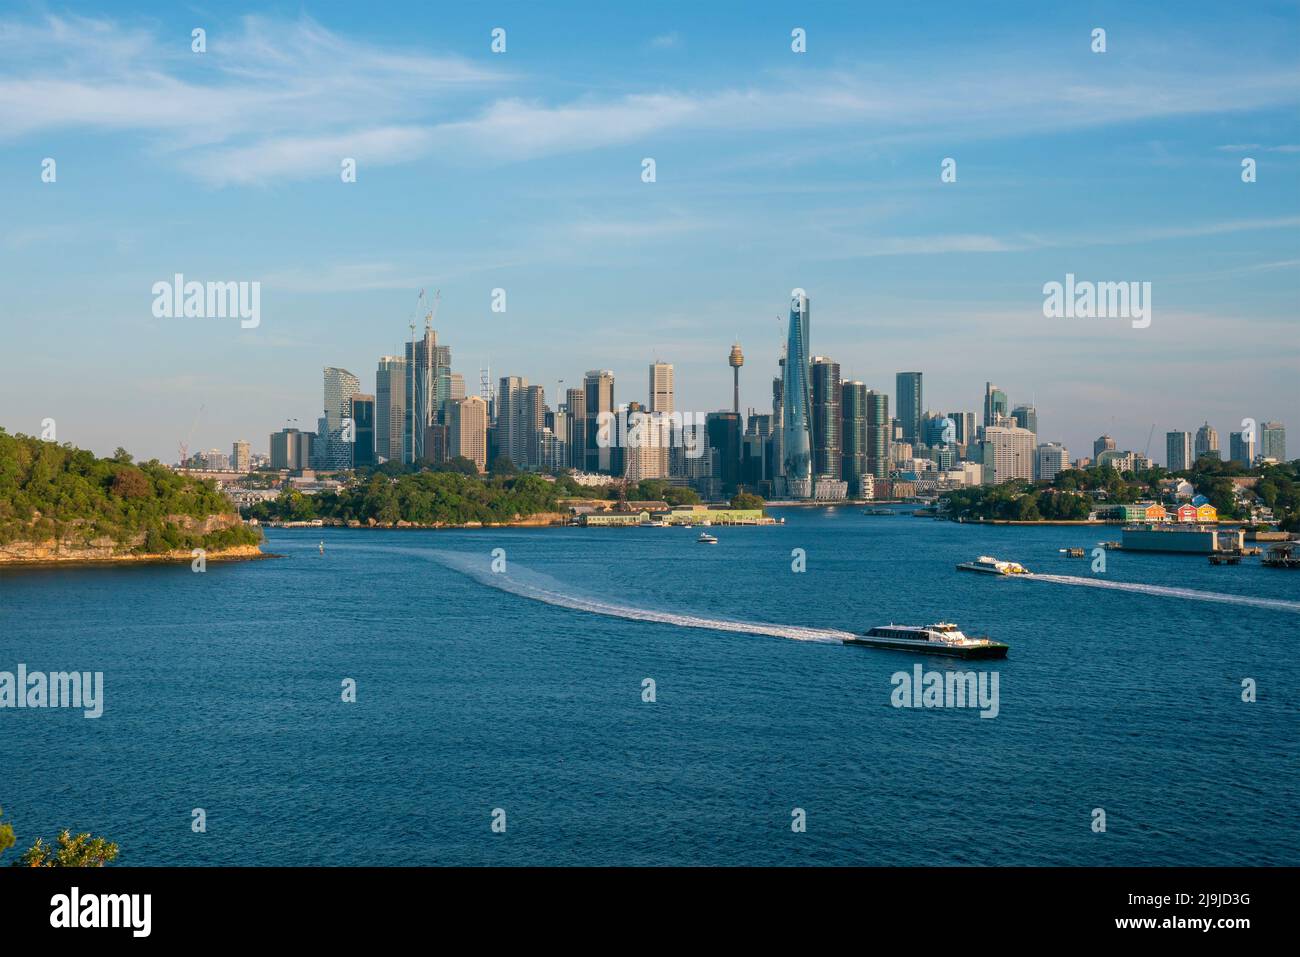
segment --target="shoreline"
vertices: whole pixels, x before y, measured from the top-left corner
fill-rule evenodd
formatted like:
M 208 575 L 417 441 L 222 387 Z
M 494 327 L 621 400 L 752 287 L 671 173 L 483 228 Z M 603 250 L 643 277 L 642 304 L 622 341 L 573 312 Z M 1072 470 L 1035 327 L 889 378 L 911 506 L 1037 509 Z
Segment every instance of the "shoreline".
M 26 569 L 72 567 L 99 567 L 190 563 L 194 560 L 191 552 L 187 550 L 162 553 L 134 554 L 99 556 L 71 553 L 66 557 L 19 559 L 11 559 L 0 556 L 0 572 L 10 568 Z M 244 545 L 207 552 L 204 557 L 206 562 L 224 562 L 253 561 L 283 557 L 278 554 L 263 552 L 260 545 Z

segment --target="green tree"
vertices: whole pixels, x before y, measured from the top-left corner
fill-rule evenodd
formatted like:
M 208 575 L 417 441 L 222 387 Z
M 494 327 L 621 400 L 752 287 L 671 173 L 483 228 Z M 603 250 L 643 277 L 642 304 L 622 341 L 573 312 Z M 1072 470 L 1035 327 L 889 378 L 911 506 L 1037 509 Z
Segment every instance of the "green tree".
M 475 462 L 468 458 L 463 456 L 454 456 L 439 465 L 435 471 L 454 472 L 470 476 L 478 476 L 478 468 Z
M 16 839 L 11 825 L 0 821 L 0 855 L 2 855 L 6 850 L 14 845 Z M 4 811 L 0 808 L 0 817 Z
M 40 837 L 18 860 L 17 866 L 30 867 L 101 867 L 115 859 L 120 851 L 118 845 L 100 837 L 93 837 L 88 831 L 74 836 L 66 828 L 57 837 L 57 846 L 46 845 Z
M 733 509 L 757 509 L 762 510 L 765 506 L 765 500 L 761 497 L 755 494 L 740 490 L 731 499 L 730 504 Z

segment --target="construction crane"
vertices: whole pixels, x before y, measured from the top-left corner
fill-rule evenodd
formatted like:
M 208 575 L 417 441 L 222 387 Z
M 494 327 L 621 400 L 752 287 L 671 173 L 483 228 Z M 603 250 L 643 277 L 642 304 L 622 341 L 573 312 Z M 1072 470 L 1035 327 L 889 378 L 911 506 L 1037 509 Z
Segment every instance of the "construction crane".
M 1144 448 L 1143 457 L 1149 459 L 1149 447 L 1154 434 L 1155 424 L 1154 422 L 1151 426 L 1146 444 Z
M 179 443 L 179 449 L 180 459 L 178 464 L 182 468 L 186 467 L 189 455 L 189 447 L 201 416 L 204 412 L 205 406 L 201 405 L 193 421 L 187 437 Z

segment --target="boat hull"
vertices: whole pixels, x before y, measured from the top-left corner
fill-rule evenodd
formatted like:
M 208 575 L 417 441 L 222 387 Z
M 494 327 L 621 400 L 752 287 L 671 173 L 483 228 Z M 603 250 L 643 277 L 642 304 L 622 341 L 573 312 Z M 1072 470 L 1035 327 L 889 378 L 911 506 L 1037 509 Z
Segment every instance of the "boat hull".
M 988 574 L 1009 577 L 1015 573 L 1000 570 L 994 567 L 987 567 L 966 563 L 956 564 L 956 569 L 978 573 Z
M 937 642 L 920 641 L 912 642 L 895 639 L 874 638 L 869 635 L 843 639 L 845 645 L 857 645 L 882 649 L 964 659 L 998 659 L 1005 658 L 1009 649 L 1008 644 L 997 642 L 967 647 L 943 645 Z

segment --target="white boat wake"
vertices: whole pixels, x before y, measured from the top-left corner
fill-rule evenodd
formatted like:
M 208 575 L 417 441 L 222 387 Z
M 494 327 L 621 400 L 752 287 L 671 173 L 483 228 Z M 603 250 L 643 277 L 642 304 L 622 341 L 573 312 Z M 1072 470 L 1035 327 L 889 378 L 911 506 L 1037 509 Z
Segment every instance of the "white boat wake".
M 1116 581 L 1099 578 L 1034 573 L 1022 577 L 1029 580 L 1124 591 L 1156 596 L 1242 605 L 1295 613 L 1300 613 L 1300 602 L 1204 591 L 1195 589 Z
M 636 607 L 578 595 L 567 589 L 564 584 L 544 574 L 523 568 L 513 563 L 507 563 L 507 571 L 493 573 L 488 556 L 473 556 L 437 551 L 423 553 L 447 567 L 466 575 L 484 585 L 554 606 L 622 619 L 665 623 L 681 627 L 767 636 L 803 641 L 838 643 L 854 635 L 846 631 L 714 618 Z

